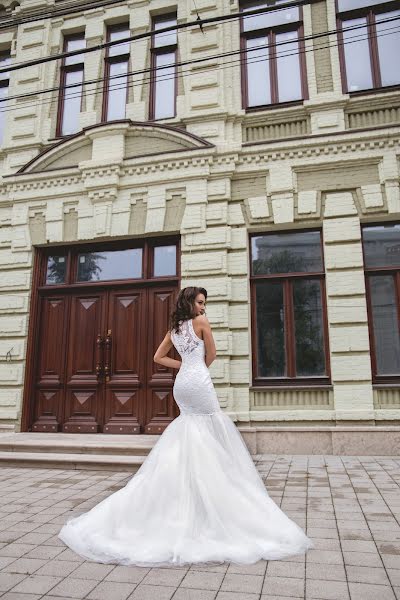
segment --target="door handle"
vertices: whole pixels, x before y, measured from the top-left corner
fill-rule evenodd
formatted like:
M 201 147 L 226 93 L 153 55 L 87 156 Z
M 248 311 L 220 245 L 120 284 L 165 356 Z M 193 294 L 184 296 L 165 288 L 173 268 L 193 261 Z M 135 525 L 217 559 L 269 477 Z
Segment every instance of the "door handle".
M 96 375 L 97 380 L 99 380 L 103 373 L 103 353 L 104 341 L 100 333 L 98 333 L 96 341 L 96 365 L 95 369 Z
M 105 339 L 105 360 L 104 367 L 105 381 L 109 381 L 110 380 L 111 372 L 111 352 L 112 340 L 111 331 L 110 328 L 107 332 L 107 335 Z

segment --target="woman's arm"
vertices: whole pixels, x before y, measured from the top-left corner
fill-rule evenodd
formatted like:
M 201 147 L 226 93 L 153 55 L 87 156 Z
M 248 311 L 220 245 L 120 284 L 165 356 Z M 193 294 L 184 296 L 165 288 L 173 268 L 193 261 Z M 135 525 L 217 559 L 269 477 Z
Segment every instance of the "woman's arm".
M 166 356 L 172 347 L 173 345 L 171 340 L 171 336 L 169 330 L 163 340 L 159 346 L 153 358 L 154 362 L 161 364 L 167 367 L 178 369 L 181 367 L 181 361 L 176 360 Z
M 204 315 L 199 315 L 196 320 L 198 319 L 200 324 L 202 335 L 205 345 L 205 363 L 208 368 L 216 358 L 216 348 L 210 324 L 207 317 Z

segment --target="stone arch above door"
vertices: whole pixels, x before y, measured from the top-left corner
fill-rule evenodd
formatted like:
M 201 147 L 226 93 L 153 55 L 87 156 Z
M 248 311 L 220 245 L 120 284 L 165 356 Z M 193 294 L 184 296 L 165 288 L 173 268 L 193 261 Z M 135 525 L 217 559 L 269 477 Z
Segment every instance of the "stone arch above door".
M 30 161 L 19 170 L 18 174 L 38 173 L 77 167 L 87 163 L 108 161 L 115 163 L 130 159 L 206 149 L 214 148 L 213 144 L 197 136 L 179 128 L 166 125 L 143 122 L 135 122 L 127 120 L 104 124 L 100 124 L 86 128 L 79 133 L 55 143 Z

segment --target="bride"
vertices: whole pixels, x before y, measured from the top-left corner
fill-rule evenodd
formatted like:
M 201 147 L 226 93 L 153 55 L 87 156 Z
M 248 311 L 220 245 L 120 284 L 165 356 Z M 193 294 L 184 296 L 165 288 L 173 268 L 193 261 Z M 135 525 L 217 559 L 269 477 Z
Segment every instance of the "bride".
M 137 472 L 124 487 L 103 500 L 88 512 L 71 519 L 62 527 L 59 536 L 70 548 L 82 556 L 97 562 L 144 566 L 165 566 L 201 562 L 231 562 L 248 565 L 261 560 L 279 559 L 304 552 L 315 546 L 299 526 L 282 511 L 269 496 L 237 427 L 220 408 L 208 368 L 216 356 L 214 340 L 205 312 L 207 293 L 203 287 L 186 287 L 180 291 L 171 320 L 171 327 L 154 355 L 154 361 L 171 368 L 180 368 L 172 389 L 181 413 L 165 430 Z M 178 361 L 166 356 L 174 345 L 182 360 Z

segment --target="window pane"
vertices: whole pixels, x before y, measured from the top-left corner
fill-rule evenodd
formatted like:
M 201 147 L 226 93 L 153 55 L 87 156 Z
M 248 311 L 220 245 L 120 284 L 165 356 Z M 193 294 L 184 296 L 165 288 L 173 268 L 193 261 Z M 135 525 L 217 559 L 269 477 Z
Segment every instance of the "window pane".
M 252 270 L 254 275 L 261 274 L 270 274 L 304 272 L 323 272 L 323 267 L 320 232 L 318 231 L 308 232 L 282 234 L 276 234 L 252 237 Z
M 64 94 L 62 118 L 62 122 L 61 135 L 67 135 L 75 133 L 79 130 L 79 116 L 81 109 L 82 85 L 65 89 Z M 83 78 L 83 70 L 66 72 L 65 77 L 65 86 L 79 83 L 82 84 Z
M 153 47 L 155 48 L 164 47 L 177 44 L 177 30 L 171 30 L 171 31 L 153 35 Z M 169 19 L 161 19 L 154 22 L 154 30 L 162 29 L 176 25 L 176 17 L 172 17 Z
M 299 51 L 298 36 L 298 32 L 288 32 L 275 35 L 277 44 L 291 40 L 292 42 L 283 44 L 282 46 L 277 45 L 277 61 L 278 83 L 278 97 L 280 102 L 302 99 L 301 77 Z
M 117 77 L 128 72 L 128 61 L 123 62 L 113 63 L 109 64 L 109 72 L 110 76 L 108 93 L 107 108 L 107 121 L 125 118 L 126 110 L 127 88 L 127 76 L 123 77 Z
M 116 56 L 128 54 L 130 53 L 130 42 L 126 42 L 108 47 L 108 56 Z M 114 41 L 126 38 L 130 36 L 130 31 L 127 25 L 125 29 L 111 30 L 109 32 L 109 41 Z
M 175 52 L 162 54 L 156 56 L 156 68 L 171 65 L 170 67 L 163 68 L 155 73 L 155 92 L 154 115 L 154 119 L 166 118 L 175 116 Z
M 281 377 L 286 376 L 285 344 L 284 308 L 283 287 L 280 282 L 264 282 L 256 285 L 256 317 L 257 339 L 257 368 L 258 376 L 263 377 Z
M 142 277 L 142 248 L 131 249 L 116 251 L 92 252 L 78 255 L 78 281 L 98 281 L 109 280 L 138 278 Z
M 168 246 L 162 246 L 154 248 L 154 271 L 153 275 L 156 277 L 161 276 L 176 275 L 176 245 L 170 245 Z
M 397 305 L 395 289 L 395 282 L 393 276 L 374 276 L 369 278 L 372 309 L 373 328 L 374 334 L 376 366 L 378 375 L 396 375 L 400 374 L 400 341 L 397 310 Z
M 9 54 L 9 53 L 5 54 L 0 54 L 0 69 L 2 69 L 8 66 L 11 62 L 11 58 Z M 4 73 L 0 73 L 0 81 L 3 80 L 8 80 L 9 78 L 9 72 L 2 72 Z
M 251 31 L 259 29 L 268 28 L 278 25 L 293 22 L 297 22 L 299 19 L 299 7 L 293 7 L 279 10 L 258 15 L 248 16 L 243 15 L 243 31 Z M 258 2 L 247 4 L 242 9 L 244 13 L 260 8 L 278 6 L 282 3 L 287 3 L 287 0 L 276 0 L 274 4 L 270 2 Z
M 264 35 L 263 37 L 253 38 L 246 41 L 247 52 L 246 54 L 247 76 L 247 84 L 248 106 L 257 106 L 271 103 L 270 76 L 268 55 L 269 51 L 267 47 L 268 38 Z M 250 48 L 256 48 L 253 50 Z
M 369 267 L 400 266 L 400 224 L 389 225 L 366 227 L 362 229 L 363 237 L 363 242 L 365 261 L 365 265 Z
M 65 283 L 66 267 L 66 256 L 49 256 L 47 262 L 46 284 L 60 284 Z
M 74 39 L 68 39 L 66 43 L 66 52 L 69 52 L 84 48 L 86 47 L 86 42 L 83 33 L 82 37 Z M 64 64 L 67 65 L 78 64 L 84 62 L 84 54 L 78 54 L 73 56 L 64 58 Z
M 369 47 L 367 27 L 343 32 L 344 45 L 343 46 L 345 59 L 347 82 L 347 87 L 349 92 L 372 88 L 373 87 Z M 366 24 L 366 18 L 349 19 L 343 22 L 343 28 L 358 25 Z
M 400 18 L 400 10 L 382 14 L 376 17 L 377 42 L 378 44 L 379 58 L 382 86 L 394 85 L 400 83 L 400 70 L 398 62 L 394 57 L 400 57 L 400 32 L 398 28 L 399 22 L 380 23 L 382 19 L 396 16 Z
M 343 11 L 352 10 L 363 7 L 374 6 L 372 5 L 377 5 L 388 2 L 388 0 L 338 0 L 339 11 Z
M 1 87 L 0 88 L 0 144 L 3 142 L 5 121 L 6 117 L 7 101 L 1 101 L 2 100 L 8 97 L 8 85 Z
M 317 376 L 326 375 L 323 327 L 323 318 L 321 292 L 321 286 L 320 281 L 307 280 L 303 280 L 293 281 L 293 296 L 295 328 L 296 366 L 296 372 L 297 376 Z

